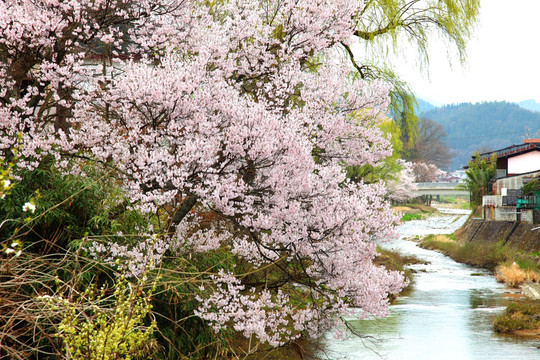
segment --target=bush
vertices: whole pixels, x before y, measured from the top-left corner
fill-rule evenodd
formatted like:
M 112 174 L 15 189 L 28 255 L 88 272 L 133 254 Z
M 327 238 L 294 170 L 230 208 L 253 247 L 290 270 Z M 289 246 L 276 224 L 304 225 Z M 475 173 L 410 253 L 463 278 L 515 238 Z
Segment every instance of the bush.
M 500 263 L 512 258 L 516 252 L 498 243 L 491 244 L 489 243 L 469 243 L 462 245 L 455 240 L 452 234 L 450 235 L 430 235 L 426 237 L 420 242 L 420 246 L 424 248 L 441 251 L 456 261 L 477 267 L 481 267 L 493 270 Z
M 450 255 L 456 261 L 478 267 L 486 268 L 492 270 L 500 263 L 505 261 L 510 258 L 513 251 L 505 247 L 498 243 L 491 244 L 485 243 L 468 243 L 462 246 L 458 246 L 454 253 Z
M 71 347 L 80 346 L 83 353 L 91 352 L 77 335 L 95 319 L 101 324 L 93 328 L 96 333 L 114 325 L 115 320 L 105 317 L 126 308 L 126 302 L 114 295 L 115 289 L 132 287 L 126 283 L 120 284 L 117 277 L 113 275 L 114 269 L 97 260 L 87 256 L 86 248 L 93 239 L 107 242 L 122 232 L 126 234 L 138 234 L 145 231 L 153 220 L 130 209 L 121 192 L 108 173 L 98 167 L 89 165 L 79 168 L 87 175 L 83 176 L 62 174 L 56 167 L 53 160 L 48 160 L 32 171 L 18 171 L 12 166 L 9 175 L 9 189 L 4 181 L 6 174 L 2 173 L 3 197 L 0 202 L 1 242 L 0 267 L 0 328 L 8 330 L 0 334 L 0 358 L 6 357 L 17 359 L 62 357 L 67 343 Z M 136 328 L 140 328 L 147 317 L 145 312 L 135 306 L 139 314 L 132 318 L 137 320 Z M 67 337 L 66 316 L 74 311 L 76 316 L 69 321 L 76 333 Z M 126 242 L 138 242 L 142 236 L 123 237 Z M 65 299 L 69 303 L 53 304 L 44 300 Z M 137 344 L 147 343 L 148 336 L 138 337 Z M 131 354 L 134 346 L 128 345 L 124 353 Z M 52 305 L 58 309 L 53 312 Z M 104 298 L 113 299 L 107 302 Z
M 505 333 L 511 333 L 518 330 L 535 329 L 540 328 L 540 301 L 536 300 L 530 300 L 526 301 L 522 301 L 511 304 L 508 306 L 504 314 L 497 316 L 494 322 L 494 328 L 496 332 Z
M 495 271 L 495 275 L 498 282 L 504 283 L 512 287 L 517 287 L 522 284 L 527 280 L 527 273 L 519 267 L 516 263 L 513 263 L 509 265 L 504 265 L 502 264 L 496 267 Z

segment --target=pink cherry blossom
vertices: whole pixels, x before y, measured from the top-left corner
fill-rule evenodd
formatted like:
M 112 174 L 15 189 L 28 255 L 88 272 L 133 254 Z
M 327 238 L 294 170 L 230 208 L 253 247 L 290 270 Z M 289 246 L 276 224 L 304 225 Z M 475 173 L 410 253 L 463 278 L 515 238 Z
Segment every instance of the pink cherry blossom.
M 0 149 L 7 150 L 15 144 L 18 132 L 23 134 L 19 166 L 34 169 L 44 156 L 53 155 L 65 171 L 78 172 L 77 160 L 82 159 L 113 167 L 131 203 L 144 213 L 172 207 L 178 209 L 194 199 L 184 215 L 172 215 L 168 244 L 148 242 L 135 247 L 95 244 L 91 251 L 111 262 L 118 258 L 127 260 L 125 271 L 137 276 L 149 256 L 157 266 L 166 248 L 179 256 L 216 250 L 230 251 L 240 264 L 250 264 L 255 274 L 271 266 L 284 281 L 269 288 L 251 284 L 240 274 L 218 271 L 212 278 L 197 314 L 217 330 L 227 326 L 275 346 L 294 338 L 304 331 L 315 337 L 340 322 L 340 316 L 349 314 L 385 316 L 388 304 L 387 294 L 399 292 L 404 283 L 402 276 L 374 265 L 375 239 L 392 237 L 396 219 L 385 199 L 385 184 L 352 184 L 345 177 L 345 165 L 377 164 L 392 152 L 390 144 L 378 127 L 387 112 L 389 84 L 354 80 L 350 66 L 341 57 L 334 44 L 349 42 L 354 29 L 354 17 L 361 13 L 363 2 L 355 0 L 220 1 L 209 4 L 186 0 L 91 0 L 69 1 L 45 0 L 8 0 L 0 3 Z M 197 213 L 211 212 L 221 219 L 208 226 L 201 226 Z

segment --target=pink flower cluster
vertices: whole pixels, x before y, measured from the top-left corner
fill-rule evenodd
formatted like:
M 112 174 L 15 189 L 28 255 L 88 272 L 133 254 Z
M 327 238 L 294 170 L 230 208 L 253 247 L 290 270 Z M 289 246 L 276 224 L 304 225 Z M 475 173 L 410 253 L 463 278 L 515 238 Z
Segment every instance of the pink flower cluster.
M 169 247 L 169 243 L 162 239 L 156 236 L 150 236 L 139 242 L 134 245 L 122 245 L 117 242 L 113 241 L 109 243 L 93 242 L 88 248 L 90 255 L 103 261 L 111 266 L 115 266 L 120 273 L 126 277 L 141 277 L 145 271 L 151 270 L 161 263 L 163 255 Z
M 415 178 L 417 182 L 431 182 L 435 181 L 439 178 L 444 175 L 444 172 L 435 165 L 419 161 L 413 163 L 413 170 Z
M 195 314 L 210 322 L 216 331 L 219 331 L 224 324 L 228 324 L 248 338 L 254 335 L 262 341 L 267 342 L 273 346 L 278 346 L 291 339 L 298 337 L 299 333 L 293 334 L 289 327 L 292 315 L 298 317 L 292 306 L 288 304 L 288 296 L 279 291 L 274 295 L 265 289 L 255 294 L 253 290 L 245 293 L 245 288 L 235 276 L 220 271 L 218 275 L 211 277 L 215 280 L 216 290 L 207 298 L 198 298 L 202 305 Z M 219 308 L 219 312 L 214 311 Z M 306 320 L 302 318 L 302 323 Z M 303 323 L 299 326 L 303 328 Z
M 152 258 L 155 266 L 168 246 L 181 252 L 231 251 L 234 256 L 258 270 L 281 261 L 294 265 L 279 268 L 284 278 L 290 279 L 283 290 L 247 289 L 234 274 L 220 273 L 215 279 L 215 292 L 202 300 L 198 314 L 217 328 L 228 326 L 276 346 L 303 331 L 319 334 L 357 306 L 365 314 L 386 315 L 388 293 L 396 293 L 403 285 L 402 275 L 372 265 L 376 253 L 374 239 L 392 236 L 396 219 L 385 199 L 384 184 L 352 184 L 345 179 L 344 165 L 376 164 L 391 154 L 391 146 L 378 127 L 387 112 L 389 84 L 356 80 L 336 49 L 336 44 L 349 42 L 354 29 L 354 17 L 362 12 L 361 0 L 294 0 L 272 1 L 248 0 L 210 2 L 170 0 L 93 0 L 71 1 L 39 0 L 11 0 L 0 2 L 0 147 L 7 150 L 19 132 L 23 133 L 21 166 L 36 167 L 43 156 L 52 155 L 69 171 L 77 171 L 77 159 L 92 160 L 115 168 L 128 197 L 142 211 L 152 212 L 162 207 L 178 206 L 179 199 L 197 198 L 196 210 L 215 213 L 221 220 L 212 226 L 201 226 L 193 215 L 182 218 L 169 244 L 147 240 L 131 248 L 119 244 L 95 245 L 91 251 L 111 262 L 119 258 L 128 260 L 124 271 L 137 277 Z M 293 306 L 292 296 L 317 298 L 317 306 Z M 284 326 L 292 321 L 294 332 L 283 332 Z
M 416 195 L 417 187 L 415 183 L 416 179 L 414 171 L 415 163 L 399 159 L 397 164 L 401 166 L 401 170 L 396 179 L 391 179 L 387 180 L 387 184 L 388 198 L 394 201 L 401 202 L 415 197 Z

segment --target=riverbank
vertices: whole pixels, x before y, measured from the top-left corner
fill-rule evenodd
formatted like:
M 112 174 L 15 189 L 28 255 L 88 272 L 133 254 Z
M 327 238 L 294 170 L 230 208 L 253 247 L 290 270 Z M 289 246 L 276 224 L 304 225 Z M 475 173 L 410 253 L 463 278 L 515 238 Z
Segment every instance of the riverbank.
M 531 224 L 519 222 L 503 221 L 485 221 L 481 218 L 476 218 L 472 217 L 466 222 L 464 226 L 456 231 L 456 238 L 463 243 L 502 243 L 507 246 L 522 251 L 531 253 L 540 252 L 540 231 L 538 224 Z
M 426 217 L 434 215 L 439 213 L 436 208 L 428 205 L 422 204 L 408 204 L 404 205 L 394 206 L 393 209 L 395 213 L 401 215 L 400 219 L 402 222 L 414 220 L 418 220 L 425 219 Z
M 521 336 L 531 336 L 540 339 L 540 270 L 538 253 L 524 253 L 502 243 L 476 242 L 460 242 L 453 233 L 449 235 L 429 235 L 419 240 L 419 246 L 426 249 L 436 250 L 441 252 L 458 262 L 491 270 L 498 282 L 504 283 L 510 288 L 518 288 L 523 297 L 513 297 L 514 303 L 507 307 L 504 314 L 497 316 L 494 321 L 494 328 L 496 332 Z

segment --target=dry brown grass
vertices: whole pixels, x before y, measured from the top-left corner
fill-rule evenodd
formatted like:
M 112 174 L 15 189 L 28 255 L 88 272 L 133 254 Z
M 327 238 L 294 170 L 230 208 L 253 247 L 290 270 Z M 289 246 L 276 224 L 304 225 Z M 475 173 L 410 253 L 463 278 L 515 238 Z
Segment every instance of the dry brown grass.
M 512 287 L 516 287 L 522 284 L 527 281 L 540 282 L 540 273 L 527 269 L 521 269 L 515 262 L 509 265 L 502 264 L 496 267 L 495 273 L 497 281 L 504 283 Z
M 405 206 L 396 206 L 391 209 L 393 209 L 395 213 L 403 213 L 408 212 L 412 210 L 412 208 Z
M 437 234 L 439 235 L 433 235 L 432 240 L 440 242 L 449 242 L 453 243 L 456 241 L 452 239 L 447 235 L 443 235 Z

